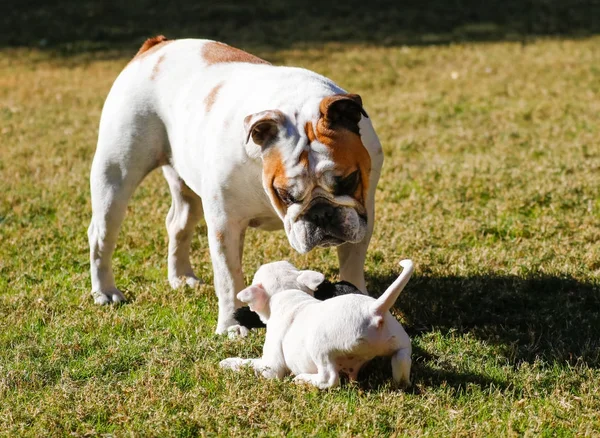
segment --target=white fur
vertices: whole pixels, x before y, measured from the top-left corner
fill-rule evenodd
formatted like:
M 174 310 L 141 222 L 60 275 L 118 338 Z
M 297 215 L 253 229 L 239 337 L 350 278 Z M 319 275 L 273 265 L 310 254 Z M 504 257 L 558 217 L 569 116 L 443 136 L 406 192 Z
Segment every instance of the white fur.
M 238 298 L 249 305 L 268 324 L 262 359 L 229 358 L 220 362 L 221 367 L 237 370 L 246 365 L 252 366 L 257 372 L 268 378 L 281 378 L 290 372 L 295 375 L 295 381 L 309 383 L 322 389 L 339 384 L 339 372 L 345 372 L 351 380 L 355 380 L 362 365 L 376 356 L 391 356 L 393 379 L 404 387 L 410 385 L 411 351 L 411 342 L 403 327 L 391 314 L 389 310 L 410 278 L 413 271 L 412 261 L 404 260 L 399 263 L 404 268 L 402 273 L 378 300 L 364 295 L 350 294 L 336 297 L 322 302 L 299 289 L 281 290 L 273 286 L 273 280 L 283 275 L 282 266 L 263 265 L 257 273 L 252 285 L 239 293 Z
M 90 247 L 92 294 L 96 303 L 120 302 L 125 298 L 115 285 L 111 261 L 121 223 L 130 197 L 143 178 L 155 168 L 162 167 L 172 195 L 172 203 L 166 222 L 169 237 L 168 276 L 172 287 L 198 284 L 189 260 L 190 244 L 196 224 L 204 216 L 206 221 L 217 296 L 219 300 L 219 314 L 216 332 L 223 333 L 236 324 L 232 313 L 240 304 L 235 294 L 244 288 L 241 260 L 245 230 L 251 224 L 267 230 L 281 228 L 284 221 L 291 245 L 300 251 L 306 248 L 303 241 L 306 237 L 294 227 L 292 217 L 281 217 L 263 187 L 261 149 L 251 139 L 248 143 L 244 122 L 246 116 L 277 108 L 289 118 L 289 136 L 281 140 L 289 143 L 286 157 L 298 154 L 307 143 L 300 134 L 307 121 L 317 121 L 322 97 L 345 92 L 330 80 L 305 69 L 246 63 L 227 63 L 207 65 L 201 54 L 206 40 L 175 40 L 133 60 L 116 79 L 103 108 L 97 148 L 91 171 L 92 218 L 88 233 Z M 363 117 L 359 124 L 363 142 L 371 157 L 372 164 L 367 202 L 368 220 L 364 233 L 356 233 L 356 241 L 338 246 L 341 278 L 365 290 L 363 265 L 374 221 L 374 191 L 378 181 L 383 158 L 380 144 L 369 119 Z M 309 200 L 318 194 L 317 178 L 305 176 L 297 182 Z M 316 169 L 327 169 L 329 156 L 316 145 L 309 158 Z M 204 99 L 219 84 L 219 90 L 209 113 Z M 292 178 L 302 178 L 289 169 Z

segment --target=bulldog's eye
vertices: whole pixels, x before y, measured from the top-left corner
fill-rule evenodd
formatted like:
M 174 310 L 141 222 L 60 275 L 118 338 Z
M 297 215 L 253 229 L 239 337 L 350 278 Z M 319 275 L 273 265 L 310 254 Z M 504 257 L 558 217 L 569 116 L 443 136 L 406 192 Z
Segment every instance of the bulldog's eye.
M 336 177 L 336 183 L 334 192 L 336 196 L 347 195 L 352 195 L 355 191 L 359 183 L 360 179 L 360 174 L 358 170 L 357 170 L 352 173 L 346 177 Z
M 299 201 L 291 195 L 287 190 L 280 188 L 275 188 L 275 190 L 280 199 L 288 206 L 297 202 Z

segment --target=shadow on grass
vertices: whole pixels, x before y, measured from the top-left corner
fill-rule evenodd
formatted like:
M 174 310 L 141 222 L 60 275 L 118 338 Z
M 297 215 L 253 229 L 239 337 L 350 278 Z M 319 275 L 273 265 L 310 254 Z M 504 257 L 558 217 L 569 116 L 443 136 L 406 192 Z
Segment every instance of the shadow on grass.
M 53 50 L 60 54 L 122 48 L 134 53 L 146 37 L 162 33 L 171 38 L 194 37 L 217 39 L 249 49 L 258 47 L 287 48 L 299 43 L 354 42 L 384 45 L 409 44 L 441 44 L 457 41 L 474 41 L 523 40 L 532 35 L 560 35 L 577 36 L 600 32 L 600 0 L 491 0 L 484 2 L 476 0 L 437 0 L 426 2 L 414 0 L 386 0 L 331 2 L 312 0 L 266 0 L 259 2 L 236 0 L 222 1 L 174 0 L 170 2 L 157 2 L 149 0 L 59 0 L 51 2 L 43 0 L 9 0 L 0 19 L 0 47 L 15 46 L 31 46 Z
M 451 364 L 440 363 L 437 357 L 413 344 L 411 375 L 413 385 L 404 391 L 413 394 L 420 394 L 420 388 L 445 386 L 453 388 L 458 392 L 465 390 L 470 385 L 476 385 L 483 388 L 494 387 L 504 390 L 511 386 L 506 381 L 470 372 L 459 372 Z M 360 370 L 357 383 L 362 390 L 378 392 L 392 383 L 391 361 L 389 357 L 376 357 L 368 363 Z M 436 361 L 436 367 L 428 365 Z
M 434 330 L 446 333 L 470 334 L 490 344 L 499 345 L 509 363 L 516 365 L 522 362 L 531 362 L 537 358 L 550 362 L 575 364 L 583 362 L 594 368 L 600 367 L 600 286 L 581 282 L 574 279 L 542 276 L 529 278 L 490 275 L 467 277 L 440 277 L 414 276 L 395 305 L 403 314 L 407 331 L 411 337 Z M 370 278 L 370 291 L 383 291 L 396 277 L 388 276 L 384 278 Z

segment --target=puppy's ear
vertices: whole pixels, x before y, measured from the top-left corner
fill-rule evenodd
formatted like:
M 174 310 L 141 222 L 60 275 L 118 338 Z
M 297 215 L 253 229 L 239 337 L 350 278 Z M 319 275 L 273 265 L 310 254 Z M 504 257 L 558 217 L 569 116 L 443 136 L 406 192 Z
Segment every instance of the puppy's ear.
M 279 133 L 285 126 L 287 119 L 285 115 L 279 110 L 269 110 L 249 115 L 244 119 L 244 123 L 246 134 L 246 144 L 252 138 L 253 142 L 261 147 L 263 150 L 269 146 L 277 137 Z
M 259 312 L 263 310 L 266 306 L 268 302 L 268 296 L 266 290 L 260 285 L 252 285 L 239 292 L 236 297 L 241 301 L 249 305 L 251 310 Z
M 341 94 L 325 97 L 320 104 L 320 109 L 325 125 L 331 129 L 336 126 L 341 126 L 358 134 L 359 132 L 358 124 L 362 116 L 369 118 L 362 105 L 362 100 L 360 96 L 356 94 Z
M 314 271 L 308 270 L 304 270 L 298 275 L 297 280 L 300 284 L 305 286 L 309 289 L 314 292 L 319 286 L 321 284 L 325 281 L 325 276 L 321 273 Z

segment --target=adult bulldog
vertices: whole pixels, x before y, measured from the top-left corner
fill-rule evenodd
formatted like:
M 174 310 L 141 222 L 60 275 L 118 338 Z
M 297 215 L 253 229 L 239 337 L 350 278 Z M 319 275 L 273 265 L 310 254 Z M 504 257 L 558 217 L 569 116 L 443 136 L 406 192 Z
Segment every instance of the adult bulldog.
M 316 247 L 338 246 L 340 276 L 365 292 L 364 261 L 374 222 L 374 194 L 383 160 L 381 145 L 358 95 L 348 94 L 329 79 L 305 69 L 272 65 L 248 53 L 219 42 L 193 39 L 171 40 L 159 36 L 147 40 L 113 84 L 102 111 L 97 148 L 91 171 L 92 219 L 88 232 L 91 263 L 92 296 L 97 304 L 124 301 L 124 296 L 116 287 L 110 262 L 129 198 L 143 178 L 154 169 L 162 167 L 172 195 L 172 204 L 166 219 L 168 235 L 168 277 L 172 288 L 199 283 L 190 264 L 189 252 L 195 226 L 204 214 L 220 310 L 216 333 L 223 333 L 238 326 L 233 316 L 235 309 L 241 305 L 235 294 L 245 287 L 241 266 L 245 229 L 251 227 L 272 230 L 283 227 L 291 245 L 298 252 L 305 253 Z

